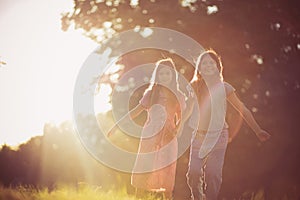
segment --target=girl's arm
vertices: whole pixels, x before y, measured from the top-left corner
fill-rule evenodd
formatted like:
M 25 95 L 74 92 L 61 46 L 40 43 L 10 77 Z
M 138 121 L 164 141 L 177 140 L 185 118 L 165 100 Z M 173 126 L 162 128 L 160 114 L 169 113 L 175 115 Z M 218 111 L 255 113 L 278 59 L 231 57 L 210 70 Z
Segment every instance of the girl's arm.
M 120 123 L 122 123 L 126 118 L 128 121 L 128 117 L 129 115 L 130 119 L 133 119 L 135 118 L 146 108 L 144 107 L 140 104 L 139 103 L 136 107 L 131 110 L 118 121 L 114 124 L 114 125 L 110 130 L 107 135 L 109 137 L 114 134 L 118 127 Z
M 186 102 L 186 107 L 183 113 L 182 119 L 182 123 L 185 123 L 186 121 L 191 115 L 193 111 L 195 103 L 196 102 L 198 103 L 197 97 L 194 93 L 193 87 L 190 85 L 189 85 L 186 87 L 189 94 L 188 93 L 188 98 Z
M 261 142 L 268 140 L 270 138 L 270 134 L 267 132 L 261 129 L 257 122 L 255 120 L 252 114 L 248 108 L 242 103 L 235 93 L 236 92 L 232 92 L 227 98 L 227 99 L 233 106 L 242 116 L 243 118 L 250 127 L 255 133 Z
M 194 106 L 194 102 L 195 100 L 191 98 L 189 98 L 186 102 L 186 108 L 183 113 L 182 118 L 182 123 L 185 123 L 187 119 L 191 116 Z
M 139 104 L 129 112 L 130 118 L 132 119 L 136 118 L 139 114 L 141 114 L 142 111 L 145 110 L 145 107 L 140 104 Z
M 186 107 L 182 115 L 182 118 L 180 122 L 179 126 L 177 130 L 177 137 L 180 137 L 182 134 L 183 128 L 185 123 L 191 115 L 192 114 L 195 102 L 196 100 L 198 100 L 191 96 L 187 99 L 186 103 Z

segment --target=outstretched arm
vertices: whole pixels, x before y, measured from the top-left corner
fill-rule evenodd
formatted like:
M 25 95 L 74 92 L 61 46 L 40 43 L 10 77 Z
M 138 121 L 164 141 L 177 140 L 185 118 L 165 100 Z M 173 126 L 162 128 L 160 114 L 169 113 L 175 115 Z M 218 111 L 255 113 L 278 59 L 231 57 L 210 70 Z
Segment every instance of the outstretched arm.
M 140 104 L 139 103 L 136 107 L 131 110 L 118 121 L 115 124 L 110 130 L 107 135 L 109 137 L 114 134 L 114 133 L 117 129 L 120 123 L 121 124 L 126 118 L 128 121 L 128 117 L 130 117 L 132 119 L 136 118 L 145 108 Z
M 242 103 L 235 93 L 236 92 L 232 92 L 227 98 L 227 99 L 240 114 L 241 114 L 243 118 L 250 127 L 255 133 L 261 142 L 268 140 L 270 138 L 270 134 L 267 132 L 261 129 L 257 122 L 255 120 L 252 114 L 248 108 Z

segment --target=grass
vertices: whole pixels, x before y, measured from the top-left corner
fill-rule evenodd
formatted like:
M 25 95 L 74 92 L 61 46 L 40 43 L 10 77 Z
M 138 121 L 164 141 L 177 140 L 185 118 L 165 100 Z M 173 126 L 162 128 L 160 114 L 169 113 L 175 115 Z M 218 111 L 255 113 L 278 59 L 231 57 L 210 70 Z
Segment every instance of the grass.
M 20 187 L 15 189 L 11 188 L 6 188 L 0 187 L 0 200 L 88 200 L 139 200 L 133 196 L 126 193 L 125 189 L 120 191 L 105 191 L 98 187 L 86 185 L 82 185 L 77 188 L 72 187 L 68 186 L 61 186 L 56 189 L 50 193 L 45 189 L 37 191 L 36 189 L 28 187 Z M 159 200 L 153 196 L 149 195 L 149 196 L 142 199 L 149 200 Z
M 86 184 L 80 184 L 77 188 L 69 186 L 60 186 L 56 188 L 56 189 L 49 193 L 47 189 L 38 190 L 32 187 L 27 187 L 23 186 L 18 188 L 10 188 L 0 187 L 0 200 L 141 200 L 132 195 L 128 195 L 125 189 L 117 191 L 115 190 L 105 190 L 100 187 L 90 185 Z M 236 199 L 245 200 L 265 200 L 264 190 L 261 189 L 255 192 L 246 192 L 241 196 Z M 299 200 L 299 193 L 296 194 L 288 194 L 277 196 L 276 195 L 276 199 L 285 200 L 289 199 L 292 200 Z M 162 199 L 149 194 L 147 197 L 141 198 L 144 200 L 160 200 Z

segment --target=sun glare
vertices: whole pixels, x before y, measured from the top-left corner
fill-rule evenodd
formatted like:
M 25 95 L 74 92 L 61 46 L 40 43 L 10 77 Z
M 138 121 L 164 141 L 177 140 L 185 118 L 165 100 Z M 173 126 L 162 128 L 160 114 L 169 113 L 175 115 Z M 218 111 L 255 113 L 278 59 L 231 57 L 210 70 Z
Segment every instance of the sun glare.
M 94 104 L 95 114 L 102 113 L 104 113 L 110 110 L 111 110 L 112 107 L 110 103 L 110 98 L 112 91 L 112 89 L 110 85 L 108 84 L 100 84 L 100 86 L 99 93 L 95 95 L 94 100 Z
M 38 1 L 29 0 L 25 2 L 12 2 L 12 7 L 1 14 L 0 25 L 4 31 L 1 35 L 0 42 L 1 61 L 5 59 L 6 65 L 0 73 L 0 89 L 6 98 L 0 99 L 0 119 L 2 123 L 0 127 L 0 132 L 5 133 L 0 135 L 0 145 L 5 143 L 14 146 L 26 141 L 34 136 L 43 134 L 43 127 L 45 123 L 50 121 L 57 123 L 72 119 L 72 111 L 73 91 L 77 75 L 81 66 L 88 55 L 96 48 L 97 44 L 83 36 L 79 31 L 69 30 L 66 32 L 62 32 L 60 22 L 61 12 L 66 12 L 72 5 L 58 1 L 52 1 L 48 6 L 44 0 Z

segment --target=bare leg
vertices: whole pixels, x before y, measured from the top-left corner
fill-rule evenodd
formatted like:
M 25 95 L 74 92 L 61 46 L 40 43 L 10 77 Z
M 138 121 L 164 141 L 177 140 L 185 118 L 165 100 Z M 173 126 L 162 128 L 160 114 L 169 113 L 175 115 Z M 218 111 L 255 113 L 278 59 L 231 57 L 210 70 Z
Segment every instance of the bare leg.
M 172 200 L 173 198 L 173 192 L 171 191 L 165 191 L 164 194 L 164 199 L 167 200 Z

